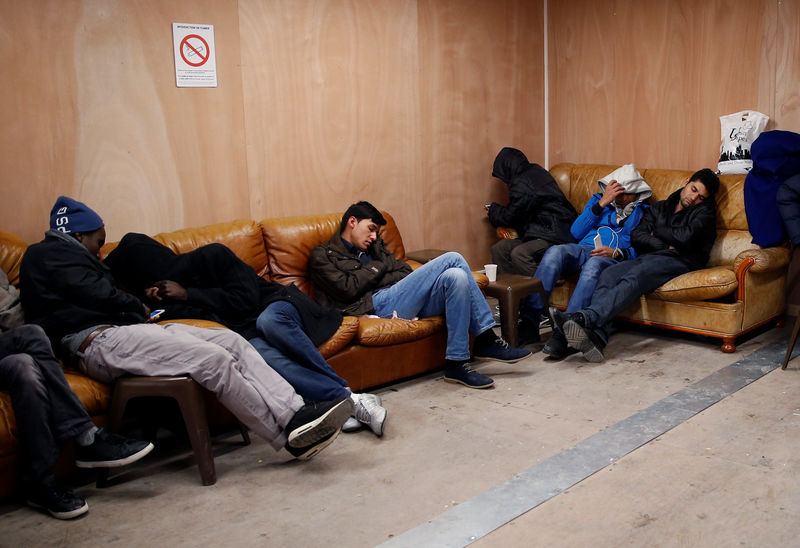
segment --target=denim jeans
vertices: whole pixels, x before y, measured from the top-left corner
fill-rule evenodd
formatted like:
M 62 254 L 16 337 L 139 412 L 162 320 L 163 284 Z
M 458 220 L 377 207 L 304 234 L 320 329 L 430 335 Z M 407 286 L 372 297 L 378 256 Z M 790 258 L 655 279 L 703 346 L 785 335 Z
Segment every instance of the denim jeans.
M 88 430 L 93 424 L 83 405 L 69 386 L 59 362 L 54 356 L 49 340 L 42 329 L 35 325 L 25 325 L 0 334 L 0 390 L 9 392 L 16 419 L 20 447 L 23 482 L 27 487 L 52 484 L 54 480 L 54 467 L 59 454 L 59 444 Z
M 632 260 L 621 262 L 604 270 L 599 279 L 590 304 L 580 311 L 583 315 L 588 326 L 607 340 L 610 334 L 611 320 L 643 295 L 652 291 L 673 278 L 689 271 L 689 267 L 676 257 L 652 254 L 644 254 Z
M 295 306 L 288 302 L 280 301 L 270 304 L 257 318 L 257 328 L 261 336 L 254 338 L 249 341 L 269 365 L 276 371 L 306 400 L 314 402 L 333 400 L 343 396 L 349 396 L 350 392 L 346 387 L 347 382 L 336 374 L 304 332 L 302 320 Z
M 567 312 L 571 313 L 580 310 L 589 304 L 601 273 L 607 268 L 617 263 L 614 259 L 607 257 L 591 257 L 591 248 L 584 247 L 577 244 L 563 244 L 550 247 L 545 253 L 533 277 L 541 280 L 545 291 L 549 297 L 557 281 L 562 274 L 571 274 L 580 272 L 579 279 L 568 304 Z M 536 293 L 525 298 L 521 306 L 521 315 L 527 319 L 538 323 L 544 308 L 541 296 Z
M 409 319 L 416 317 L 424 318 L 444 314 L 448 333 L 445 359 L 462 361 L 470 359 L 469 334 L 478 335 L 494 326 L 494 319 L 485 297 L 476 283 L 468 265 L 459 253 L 448 252 L 425 264 L 392 286 L 378 290 L 372 297 L 375 314 L 383 318 L 392 318 L 395 311 L 398 318 Z

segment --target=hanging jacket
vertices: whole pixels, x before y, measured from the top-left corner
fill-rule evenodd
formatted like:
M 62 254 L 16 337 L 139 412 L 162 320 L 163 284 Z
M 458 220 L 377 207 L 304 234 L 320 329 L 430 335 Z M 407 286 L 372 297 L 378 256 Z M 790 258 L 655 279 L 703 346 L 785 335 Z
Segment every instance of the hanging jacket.
M 763 247 L 779 244 L 786 237 L 776 197 L 781 186 L 790 176 L 800 173 L 800 134 L 788 131 L 773 130 L 761 133 L 752 144 L 751 151 L 753 167 L 746 177 L 744 189 L 745 210 L 749 229 L 753 237 L 752 242 Z
M 550 173 L 539 165 L 530 163 L 525 155 L 517 149 L 506 147 L 500 151 L 495 160 L 492 175 L 508 184 L 509 200 L 507 207 L 493 202 L 489 208 L 489 220 L 494 227 L 502 226 L 513 227 L 523 241 L 542 239 L 552 245 L 575 242 L 570 232 L 570 227 L 578 214 L 567 199 Z
M 788 178 L 780 187 L 777 194 L 777 203 L 783 222 L 791 243 L 795 246 L 800 246 L 800 174 Z

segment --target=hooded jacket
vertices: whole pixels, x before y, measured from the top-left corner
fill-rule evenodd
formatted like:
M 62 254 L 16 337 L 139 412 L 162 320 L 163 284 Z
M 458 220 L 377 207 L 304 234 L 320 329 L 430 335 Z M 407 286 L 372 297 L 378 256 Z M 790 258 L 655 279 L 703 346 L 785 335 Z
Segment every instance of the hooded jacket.
M 572 236 L 584 247 L 594 248 L 594 238 L 599 234 L 604 245 L 621 251 L 623 259 L 631 259 L 636 257 L 636 252 L 631 243 L 631 234 L 640 221 L 647 205 L 643 202 L 652 196 L 652 190 L 632 164 L 627 164 L 598 181 L 598 186 L 601 192 L 593 195 L 571 227 Z M 618 207 L 614 202 L 602 208 L 599 204 L 606 187 L 613 179 L 622 185 L 625 193 L 637 195 L 636 200 L 623 208 Z
M 172 279 L 187 290 L 187 301 L 146 301 L 151 308 L 165 308 L 162 319 L 181 318 L 210 319 L 221 323 L 248 339 L 259 336 L 256 326 L 256 319 L 268 305 L 278 301 L 290 302 L 298 311 L 303 322 L 303 329 L 313 343 L 317 346 L 329 338 L 338 328 L 343 319 L 338 311 L 321 307 L 294 285 L 286 286 L 265 280 L 225 245 L 217 243 L 208 244 L 183 254 L 177 254 L 159 242 L 143 234 L 129 233 L 124 236 L 118 245 L 104 261 L 127 288 L 144 299 L 144 291 L 159 281 Z
M 51 229 L 45 235 L 44 240 L 28 247 L 22 259 L 20 270 L 20 296 L 26 322 L 40 325 L 46 332 L 55 348 L 59 348 L 59 343 L 64 336 L 98 325 L 126 325 L 145 322 L 145 310 L 142 302 L 134 296 L 118 289 L 110 269 L 96 258 L 78 241 L 71 236 Z
M 645 211 L 642 219 L 631 235 L 632 244 L 639 255 L 650 253 L 675 257 L 687 265 L 691 271 L 704 268 L 709 259 L 710 252 L 716 237 L 716 203 L 714 197 L 709 197 L 697 204 L 676 213 L 675 209 L 679 202 L 681 189 L 677 189 L 666 199 L 653 204 Z
M 530 163 L 525 155 L 517 149 L 506 147 L 500 151 L 495 160 L 492 175 L 508 184 L 509 200 L 507 207 L 493 202 L 489 208 L 489 220 L 493 226 L 512 226 L 518 233 L 523 241 L 542 239 L 552 245 L 574 242 L 569 228 L 577 216 L 575 209 L 567 199 L 550 173 L 539 165 Z

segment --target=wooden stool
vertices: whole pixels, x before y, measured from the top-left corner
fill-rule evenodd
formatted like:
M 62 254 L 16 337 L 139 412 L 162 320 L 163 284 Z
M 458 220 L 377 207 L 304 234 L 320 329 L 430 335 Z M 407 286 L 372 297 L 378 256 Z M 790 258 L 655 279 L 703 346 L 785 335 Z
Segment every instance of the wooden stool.
M 156 376 L 152 377 L 121 377 L 115 383 L 108 419 L 108 429 L 115 432 L 120 426 L 128 400 L 139 397 L 171 397 L 177 402 L 183 418 L 194 454 L 197 459 L 202 485 L 213 485 L 216 481 L 216 474 L 202 387 L 188 376 L 169 377 L 165 376 Z M 102 469 L 97 480 L 97 487 L 105 486 L 108 476 L 108 469 Z M 243 436 L 245 445 L 250 444 L 249 433 L 240 423 L 240 430 Z
M 548 299 L 540 280 L 536 278 L 513 274 L 498 274 L 495 282 L 490 282 L 484 290 L 485 294 L 498 299 L 500 307 L 501 323 L 501 332 L 504 339 L 512 346 L 516 346 L 518 341 L 518 319 L 520 300 L 531 294 L 538 292 L 541 296 L 543 303 L 543 311 L 548 309 Z

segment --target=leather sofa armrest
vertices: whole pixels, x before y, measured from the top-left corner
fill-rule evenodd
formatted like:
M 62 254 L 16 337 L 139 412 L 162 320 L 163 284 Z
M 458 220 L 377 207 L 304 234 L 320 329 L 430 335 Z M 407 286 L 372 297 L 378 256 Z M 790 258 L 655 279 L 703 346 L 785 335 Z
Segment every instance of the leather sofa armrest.
M 776 270 L 787 266 L 791 257 L 791 251 L 786 247 L 771 247 L 759 249 L 748 249 L 743 251 L 738 254 L 734 261 L 733 269 L 740 281 L 747 269 L 753 272 L 766 272 Z
M 496 232 L 497 236 L 501 239 L 515 239 L 519 238 L 518 232 L 514 229 L 509 227 L 497 227 Z

